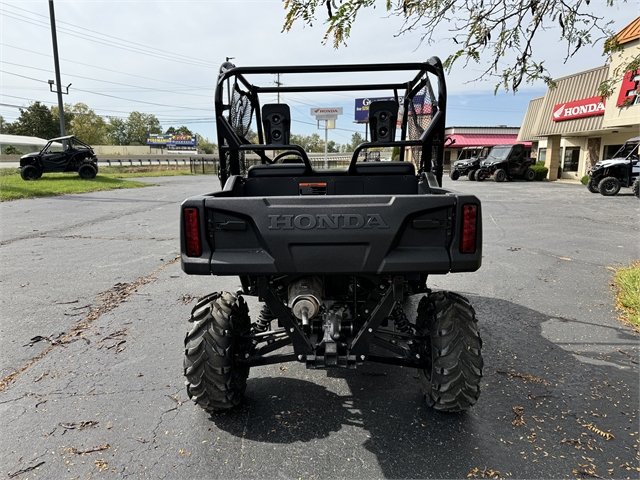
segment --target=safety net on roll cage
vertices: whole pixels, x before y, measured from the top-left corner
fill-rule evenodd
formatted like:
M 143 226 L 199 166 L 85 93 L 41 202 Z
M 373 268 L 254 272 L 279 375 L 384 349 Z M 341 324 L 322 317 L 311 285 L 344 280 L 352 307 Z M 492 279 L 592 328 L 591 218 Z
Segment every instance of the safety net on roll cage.
M 425 130 L 430 124 L 437 109 L 437 98 L 434 93 L 428 74 L 425 74 L 425 84 L 421 91 L 409 99 L 409 103 L 407 137 L 408 140 L 418 140 Z M 405 160 L 411 161 L 415 165 L 417 172 L 421 168 L 422 146 L 410 147 L 410 155 Z M 435 147 L 433 147 L 431 158 L 436 158 L 437 152 Z

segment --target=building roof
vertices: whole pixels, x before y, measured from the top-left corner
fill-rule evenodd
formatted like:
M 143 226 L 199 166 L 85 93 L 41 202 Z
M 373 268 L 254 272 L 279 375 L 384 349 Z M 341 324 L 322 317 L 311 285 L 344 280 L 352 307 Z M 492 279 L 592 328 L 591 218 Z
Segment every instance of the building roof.
M 620 45 L 636 40 L 640 38 L 640 16 L 639 16 L 623 29 L 616 35 L 617 40 Z
M 517 141 L 531 141 L 535 139 L 534 131 L 540 110 L 544 102 L 544 96 L 531 99 L 519 132 L 517 137 Z
M 520 127 L 515 127 L 503 125 L 497 126 L 454 126 L 446 127 L 445 132 L 446 135 L 457 134 L 517 134 Z
M 448 147 L 458 148 L 476 146 L 482 147 L 485 146 L 493 146 L 501 144 L 506 144 L 517 143 L 517 135 L 515 134 L 451 134 L 446 136 L 456 141 L 453 145 L 448 145 Z M 532 146 L 530 142 L 518 142 L 519 143 L 523 143 L 528 146 Z
M 600 130 L 602 126 L 603 116 L 594 116 L 565 121 L 553 122 L 553 115 L 554 106 L 567 102 L 598 96 L 598 87 L 608 76 L 609 66 L 605 65 L 556 80 L 556 88 L 548 90 L 539 109 L 535 124 L 527 137 L 537 136 L 558 135 L 576 133 L 582 133 Z
M 23 146 L 37 146 L 39 145 L 43 147 L 49 142 L 47 140 L 37 137 L 17 135 L 0 134 L 0 144 L 6 145 Z

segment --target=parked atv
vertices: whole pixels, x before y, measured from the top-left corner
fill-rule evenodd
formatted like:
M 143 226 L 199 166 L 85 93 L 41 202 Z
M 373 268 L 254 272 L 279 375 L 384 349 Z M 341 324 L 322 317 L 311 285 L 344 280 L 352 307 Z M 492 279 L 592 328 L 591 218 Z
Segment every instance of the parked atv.
M 485 160 L 481 162 L 481 167 L 476 173 L 475 177 L 477 181 L 483 181 L 489 177 L 493 176 L 496 182 L 500 182 L 517 178 L 521 178 L 530 181 L 535 180 L 535 173 L 530 167 L 535 164 L 535 160 L 527 156 L 528 149 L 522 144 L 507 144 L 494 146 Z
M 479 398 L 483 364 L 482 347 L 474 309 L 466 298 L 448 291 L 433 291 L 426 286 L 429 275 L 476 271 L 481 266 L 482 248 L 481 203 L 475 196 L 450 192 L 442 188 L 445 134 L 446 88 L 442 63 L 435 56 L 424 63 L 259 67 L 236 67 L 228 62 L 222 65 L 215 92 L 215 108 L 220 158 L 219 178 L 222 190 L 189 198 L 181 206 L 181 266 L 190 275 L 239 276 L 242 289 L 236 293 L 218 291 L 200 299 L 191 313 L 192 326 L 185 339 L 184 372 L 189 397 L 209 413 L 231 409 L 242 401 L 251 367 L 296 361 L 310 369 L 355 368 L 369 361 L 416 368 L 428 405 L 443 412 L 467 411 Z M 287 104 L 259 104 L 261 96 L 300 91 L 319 98 L 331 91 L 359 92 L 373 87 L 392 98 L 403 98 L 401 111 L 397 99 L 372 102 L 369 111 L 371 141 L 357 145 L 347 169 L 314 169 L 305 148 L 289 142 L 292 118 Z M 364 162 L 366 151 L 383 147 L 398 147 L 400 161 Z M 302 85 L 272 85 L 273 74 L 307 75 Z M 264 304 L 251 320 L 243 295 L 257 296 Z M 406 75 L 406 83 L 379 83 L 385 71 Z M 416 312 L 406 312 L 404 301 L 409 295 L 420 295 Z M 252 151 L 261 158 L 261 164 L 247 168 L 244 155 Z M 257 144 L 251 143 L 245 138 L 256 114 Z M 346 73 L 363 78 L 360 83 L 336 83 Z M 296 156 L 299 163 L 277 163 L 283 156 Z M 402 128 L 396 141 L 397 120 Z
M 92 148 L 72 135 L 50 139 L 40 152 L 29 153 L 21 157 L 20 162 L 22 180 L 35 180 L 41 177 L 43 173 L 58 172 L 77 172 L 83 179 L 91 179 L 95 177 L 98 171 L 98 160 Z
M 486 158 L 491 150 L 491 147 L 464 147 L 461 151 L 457 161 L 453 163 L 450 173 L 450 178 L 455 181 L 462 176 L 468 176 L 468 179 L 472 181 L 475 180 L 476 171 L 480 168 L 480 163 Z
M 640 147 L 640 137 L 635 137 L 626 141 L 624 145 L 615 153 L 612 159 L 604 160 L 598 162 L 588 171 L 589 179 L 587 186 L 588 190 L 593 193 L 600 193 L 605 196 L 614 196 L 620 191 L 621 187 L 633 187 L 634 195 L 638 189 L 637 181 L 640 176 L 639 151 Z

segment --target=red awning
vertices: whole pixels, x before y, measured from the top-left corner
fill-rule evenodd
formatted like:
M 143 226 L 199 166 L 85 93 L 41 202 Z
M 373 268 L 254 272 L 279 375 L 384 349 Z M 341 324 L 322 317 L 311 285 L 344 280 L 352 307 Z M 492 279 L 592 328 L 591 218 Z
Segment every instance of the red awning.
M 528 147 L 532 146 L 531 142 L 517 142 L 517 134 L 454 134 L 446 136 L 456 141 L 453 145 L 448 145 L 449 148 L 457 148 L 478 146 L 480 147 L 489 146 L 493 146 L 501 144 L 506 144 L 521 143 Z

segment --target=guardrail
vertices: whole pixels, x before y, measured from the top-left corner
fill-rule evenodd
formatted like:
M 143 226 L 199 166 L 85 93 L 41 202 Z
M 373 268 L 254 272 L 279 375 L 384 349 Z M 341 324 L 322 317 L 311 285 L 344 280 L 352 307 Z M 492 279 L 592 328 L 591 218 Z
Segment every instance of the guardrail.
M 108 159 L 99 159 L 97 163 L 102 164 L 106 163 L 110 166 L 158 166 L 165 165 L 169 166 L 173 165 L 177 166 L 182 165 L 184 166 L 188 165 L 187 160 L 183 158 L 145 159 L 120 158 L 114 159 L 106 158 Z
M 110 166 L 172 166 L 189 166 L 190 172 L 194 174 L 217 174 L 219 167 L 219 158 L 198 157 L 180 158 L 161 158 L 149 159 L 131 158 L 99 159 L 99 164 L 107 164 Z M 316 169 L 335 168 L 347 168 L 351 160 L 351 155 L 329 157 L 326 162 L 323 157 L 310 157 L 311 165 Z M 245 158 L 244 161 L 248 167 L 261 164 L 261 160 L 257 157 L 255 158 Z M 450 166 L 445 164 L 444 169 L 445 173 L 449 172 Z M 368 161 L 372 161 L 370 157 Z

